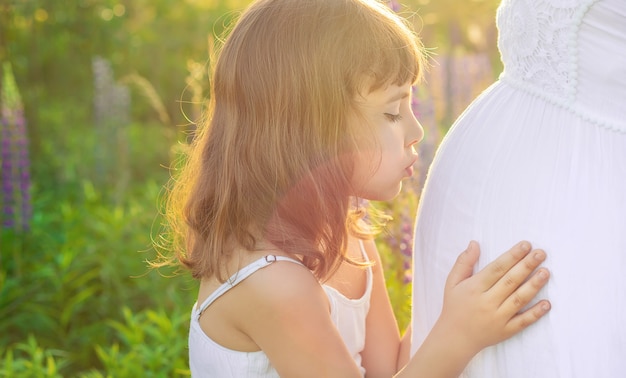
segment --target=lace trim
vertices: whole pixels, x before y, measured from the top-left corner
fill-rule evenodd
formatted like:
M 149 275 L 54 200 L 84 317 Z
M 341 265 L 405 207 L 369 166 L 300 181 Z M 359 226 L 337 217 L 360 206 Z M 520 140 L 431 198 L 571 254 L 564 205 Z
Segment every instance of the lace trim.
M 599 0 L 503 0 L 497 12 L 496 20 L 499 30 L 498 44 L 507 75 L 512 76 L 523 82 L 531 82 L 542 91 L 570 102 L 576 98 L 578 66 L 578 50 L 576 44 L 577 34 L 584 15 L 593 3 Z

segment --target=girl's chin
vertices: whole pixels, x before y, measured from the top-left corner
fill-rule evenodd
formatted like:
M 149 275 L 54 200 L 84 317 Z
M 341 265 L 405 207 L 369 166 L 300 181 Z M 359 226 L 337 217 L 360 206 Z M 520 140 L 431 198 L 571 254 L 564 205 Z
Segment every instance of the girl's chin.
M 384 192 L 380 192 L 375 195 L 370 196 L 369 200 L 380 201 L 388 201 L 392 200 L 398 196 L 401 191 L 402 187 L 402 182 L 401 182 L 394 188 Z
M 392 200 L 400 194 L 402 187 L 402 179 L 392 185 L 390 185 L 386 188 L 380 188 L 377 190 L 363 190 L 353 194 L 354 197 L 362 198 L 366 200 L 375 201 L 387 201 Z

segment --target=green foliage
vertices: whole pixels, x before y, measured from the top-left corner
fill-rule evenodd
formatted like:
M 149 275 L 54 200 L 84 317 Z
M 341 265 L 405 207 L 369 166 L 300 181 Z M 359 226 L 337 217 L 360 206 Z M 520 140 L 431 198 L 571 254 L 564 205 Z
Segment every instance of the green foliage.
M 196 286 L 186 275 L 167 279 L 158 272 L 148 269 L 145 260 L 155 257 L 151 239 L 160 223 L 157 202 L 162 185 L 168 178 L 167 171 L 160 167 L 160 161 L 168 159 L 168 142 L 157 126 L 129 125 L 127 136 L 133 158 L 127 168 L 136 178 L 120 193 L 108 187 L 99 187 L 88 179 L 91 163 L 91 143 L 82 143 L 96 138 L 86 131 L 73 133 L 65 142 L 63 157 L 58 156 L 58 150 L 50 149 L 48 158 L 35 164 L 50 163 L 48 167 L 38 169 L 33 194 L 34 215 L 31 232 L 23 233 L 2 229 L 0 256 L 0 342 L 2 365 L 8 376 L 22 376 L 20 371 L 46 371 L 50 374 L 33 376 L 74 376 L 89 369 L 94 374 L 120 368 L 110 364 L 114 346 L 119 345 L 118 356 L 140 367 L 164 372 L 163 366 L 155 366 L 155 360 L 183 372 L 186 353 L 184 349 L 186 328 L 181 312 L 187 313 L 194 300 Z M 132 344 L 138 340 L 129 337 L 128 329 L 144 333 L 145 344 Z M 63 163 L 85 173 L 82 178 L 71 169 L 63 171 Z M 122 377 L 114 372 L 107 376 Z
M 63 367 L 67 364 L 66 353 L 62 351 L 51 349 L 44 349 L 39 346 L 36 339 L 33 335 L 29 335 L 27 341 L 19 343 L 13 348 L 3 352 L 0 349 L 0 356 L 3 356 L 1 361 L 0 370 L 0 377 L 43 378 L 58 378 L 63 377 L 60 372 Z
M 126 377 L 186 377 L 190 376 L 186 355 L 187 342 L 185 337 L 181 337 L 186 331 L 189 315 L 184 309 L 176 310 L 173 316 L 161 311 L 146 310 L 134 315 L 129 308 L 122 308 L 123 321 L 111 320 L 107 322 L 108 330 L 115 332 L 117 341 L 107 346 L 95 345 L 94 349 L 103 368 L 87 370 L 74 375 L 83 378 Z M 43 349 L 33 335 L 29 335 L 27 342 L 21 342 L 1 353 L 0 377 L 47 378 L 63 377 L 62 371 L 69 363 L 69 352 L 53 349 Z
M 116 330 L 123 343 L 121 347 L 117 342 L 108 347 L 96 346 L 98 356 L 104 367 L 105 375 L 99 372 L 93 372 L 87 377 L 102 377 L 106 376 L 117 377 L 173 377 L 190 376 L 187 360 L 187 338 L 180 336 L 185 334 L 189 318 L 189 313 L 186 308 L 178 309 L 173 316 L 162 311 L 158 312 L 150 310 L 134 315 L 129 308 L 123 308 L 124 323 L 117 321 L 109 321 L 110 326 Z

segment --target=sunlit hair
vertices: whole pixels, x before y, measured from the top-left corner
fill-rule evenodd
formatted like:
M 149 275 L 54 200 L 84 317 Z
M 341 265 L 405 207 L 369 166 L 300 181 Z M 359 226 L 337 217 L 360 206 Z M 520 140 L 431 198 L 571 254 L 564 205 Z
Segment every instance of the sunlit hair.
M 225 41 L 215 67 L 211 91 L 210 113 L 191 146 L 186 165 L 173 182 L 168 204 L 167 213 L 179 260 L 196 278 L 213 277 L 225 280 L 228 273 L 223 269 L 235 248 L 255 249 L 259 240 L 265 240 L 284 251 L 301 258 L 320 280 L 326 279 L 344 260 L 348 234 L 366 236 L 367 230 L 357 226 L 363 212 L 354 212 L 350 180 L 352 173 L 351 151 L 356 149 L 354 141 L 360 130 L 346 122 L 349 113 L 356 111 L 354 99 L 358 95 L 394 84 L 414 83 L 419 77 L 423 58 L 418 40 L 408 26 L 383 4 L 372 0 L 261 0 L 255 2 L 243 13 Z

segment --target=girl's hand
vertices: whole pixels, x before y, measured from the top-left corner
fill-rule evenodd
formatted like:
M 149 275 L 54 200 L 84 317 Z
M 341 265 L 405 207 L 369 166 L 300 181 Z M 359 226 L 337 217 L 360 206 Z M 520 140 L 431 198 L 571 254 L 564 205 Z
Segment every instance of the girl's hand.
M 448 277 L 444 292 L 444 303 L 440 317 L 423 343 L 409 362 L 396 377 L 457 378 L 474 355 L 487 346 L 503 341 L 524 329 L 538 320 L 550 309 L 550 303 L 543 299 L 525 311 L 521 311 L 536 295 L 548 280 L 548 271 L 542 267 L 533 273 L 546 257 L 542 250 L 531 250 L 530 242 L 519 243 L 475 275 L 472 272 L 480 254 L 477 242 L 471 242 L 467 249 L 458 258 Z
M 519 312 L 533 299 L 548 280 L 549 272 L 544 268 L 540 268 L 533 274 L 534 270 L 547 258 L 543 250 L 531 250 L 531 244 L 525 241 L 520 242 L 476 274 L 472 276 L 474 267 L 478 259 L 480 251 L 477 243 L 472 241 L 466 250 L 459 256 L 446 281 L 443 309 L 437 325 L 450 332 L 456 337 L 455 347 L 462 348 L 458 352 L 476 353 L 484 348 L 509 338 L 540 319 L 550 308 L 550 303 L 543 299 L 525 311 Z

